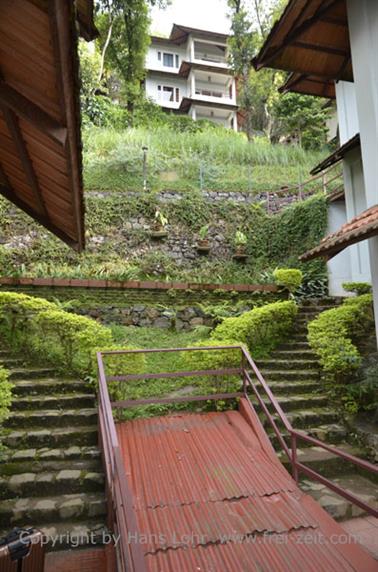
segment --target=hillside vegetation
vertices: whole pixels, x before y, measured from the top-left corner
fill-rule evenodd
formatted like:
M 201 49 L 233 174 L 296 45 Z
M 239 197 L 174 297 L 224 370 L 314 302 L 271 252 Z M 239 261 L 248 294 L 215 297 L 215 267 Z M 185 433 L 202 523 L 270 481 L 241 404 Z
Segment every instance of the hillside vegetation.
M 147 181 L 150 190 L 157 191 L 165 189 L 184 192 L 197 190 L 236 191 L 250 192 L 256 194 L 275 191 L 281 187 L 295 185 L 308 179 L 310 170 L 324 157 L 327 151 L 307 151 L 297 145 L 270 144 L 265 138 L 257 137 L 252 143 L 248 143 L 245 134 L 232 132 L 223 128 L 208 127 L 204 129 L 192 122 L 182 122 L 185 130 L 180 131 L 181 121 L 174 121 L 172 129 L 169 125 L 149 128 L 141 127 L 125 130 L 91 127 L 84 130 L 84 182 L 87 191 L 96 190 L 143 190 L 143 146 L 147 146 Z

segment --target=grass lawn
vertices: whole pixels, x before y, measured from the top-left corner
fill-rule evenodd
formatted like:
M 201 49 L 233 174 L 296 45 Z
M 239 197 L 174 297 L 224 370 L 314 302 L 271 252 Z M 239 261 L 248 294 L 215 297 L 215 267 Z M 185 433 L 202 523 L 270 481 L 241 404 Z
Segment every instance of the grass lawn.
M 153 397 L 178 396 L 237 391 L 240 386 L 240 381 L 233 377 L 208 377 L 184 378 L 169 378 L 124 382 L 121 389 L 117 385 L 117 399 L 132 399 Z M 130 326 L 126 327 L 113 324 L 112 329 L 113 335 L 117 344 L 136 346 L 142 348 L 156 348 L 187 347 L 208 337 L 208 328 L 200 328 L 187 332 L 179 332 L 157 328 L 146 328 Z M 119 416 L 120 419 L 129 419 L 141 416 L 152 416 L 180 410 L 208 410 L 228 408 L 231 402 L 200 402 L 169 405 L 151 405 L 122 411 Z M 187 352 L 179 353 L 152 353 L 146 355 L 146 372 L 150 373 L 189 370 L 193 367 L 187 360 Z

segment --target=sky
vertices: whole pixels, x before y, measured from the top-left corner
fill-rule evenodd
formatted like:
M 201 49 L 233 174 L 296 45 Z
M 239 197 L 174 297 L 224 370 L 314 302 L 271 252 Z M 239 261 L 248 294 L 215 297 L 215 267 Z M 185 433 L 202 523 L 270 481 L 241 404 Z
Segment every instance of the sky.
M 163 10 L 156 8 L 152 9 L 151 14 L 152 20 L 151 29 L 152 33 L 160 33 L 165 35 L 169 34 L 173 23 L 175 23 L 206 30 L 227 33 L 229 32 L 230 22 L 227 16 L 227 0 L 172 0 L 171 4 L 167 9 Z

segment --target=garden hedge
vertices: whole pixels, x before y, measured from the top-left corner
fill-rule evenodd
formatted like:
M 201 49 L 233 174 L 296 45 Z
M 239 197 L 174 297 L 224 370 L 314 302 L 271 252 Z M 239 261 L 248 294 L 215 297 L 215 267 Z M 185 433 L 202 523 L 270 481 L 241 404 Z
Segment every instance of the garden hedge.
M 372 294 L 365 294 L 361 296 L 346 299 L 341 306 L 323 312 L 308 325 L 308 339 L 311 347 L 319 357 L 325 371 L 335 375 L 342 375 L 358 368 L 361 363 L 361 355 L 354 341 L 363 335 L 374 322 L 372 299 Z
M 128 349 L 114 346 L 111 330 L 103 326 L 94 320 L 64 311 L 55 304 L 42 299 L 21 294 L 6 292 L 0 292 L 0 334 L 4 340 L 15 352 L 21 351 L 40 362 L 50 364 L 67 373 L 83 376 L 88 375 L 96 375 L 97 368 L 96 357 L 96 351 L 108 349 Z M 134 355 L 127 358 L 107 357 L 106 362 L 107 366 L 112 373 L 141 373 L 144 368 L 144 357 L 138 354 L 138 358 Z
M 219 325 L 215 328 L 210 337 L 219 344 L 223 344 L 227 340 L 234 340 L 247 346 L 254 358 L 267 356 L 284 338 L 291 330 L 298 311 L 298 307 L 294 301 L 284 301 L 269 304 L 256 308 L 237 317 L 227 318 Z

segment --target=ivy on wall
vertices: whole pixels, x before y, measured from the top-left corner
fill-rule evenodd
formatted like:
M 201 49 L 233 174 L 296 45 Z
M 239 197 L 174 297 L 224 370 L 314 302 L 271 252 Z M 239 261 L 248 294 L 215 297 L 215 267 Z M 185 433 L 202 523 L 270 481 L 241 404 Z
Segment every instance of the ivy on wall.
M 0 274 L 15 275 L 123 279 L 164 279 L 202 282 L 272 282 L 272 272 L 276 266 L 297 267 L 307 272 L 324 275 L 324 262 L 299 264 L 298 256 L 318 243 L 325 233 L 327 222 L 327 203 L 323 194 L 286 208 L 276 215 L 269 215 L 260 203 L 246 204 L 227 201 L 207 202 L 200 193 L 189 193 L 178 199 L 159 205 L 168 219 L 168 239 L 163 242 L 151 242 L 149 231 L 158 202 L 155 193 L 142 193 L 130 198 L 118 193 L 99 195 L 93 192 L 86 195 L 87 251 L 82 254 L 75 253 L 5 201 L 0 200 Z M 234 235 L 240 229 L 247 237 L 248 262 L 242 266 L 232 260 Z M 218 240 L 209 257 L 198 255 L 195 249 L 199 229 L 205 224 L 210 224 L 210 242 Z M 172 252 L 172 240 L 177 252 L 174 259 Z M 181 256 L 180 251 L 183 247 L 186 252 Z

